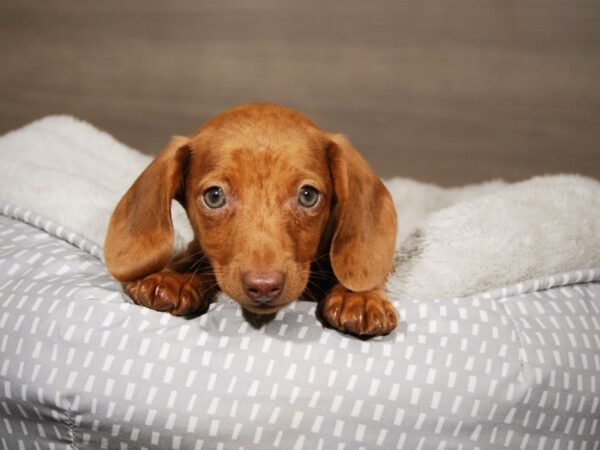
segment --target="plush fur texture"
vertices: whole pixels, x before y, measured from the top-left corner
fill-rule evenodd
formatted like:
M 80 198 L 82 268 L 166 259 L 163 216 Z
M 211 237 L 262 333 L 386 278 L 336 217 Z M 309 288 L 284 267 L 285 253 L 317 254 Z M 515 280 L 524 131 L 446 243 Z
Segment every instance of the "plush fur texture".
M 503 187 L 499 184 L 482 185 L 479 190 L 470 188 L 456 193 L 462 196 L 472 194 L 476 196 L 434 212 L 415 228 L 408 238 L 403 240 L 397 253 L 395 272 L 389 277 L 388 289 L 401 297 L 424 298 L 460 297 L 541 276 L 600 266 L 600 183 L 592 179 L 574 175 L 561 175 L 535 178 Z M 491 193 L 482 195 L 488 189 Z
M 536 178 L 511 185 L 499 181 L 448 189 L 397 177 L 386 182 L 397 210 L 399 222 L 395 269 L 388 280 L 388 290 L 401 297 L 438 298 L 463 296 L 542 275 L 600 266 L 600 182 L 579 176 L 560 175 Z M 127 147 L 87 123 L 65 116 L 51 116 L 0 137 L 0 202 L 23 206 L 49 218 L 101 245 L 104 241 L 109 217 L 120 197 L 152 159 Z M 181 251 L 193 235 L 183 210 L 175 201 L 172 211 L 176 241 L 175 252 Z
M 101 246 L 104 241 L 110 215 L 122 195 L 150 162 L 152 158 L 128 147 L 117 141 L 113 137 L 89 124 L 69 116 L 49 116 L 0 137 L 0 202 L 12 204 L 30 209 L 80 234 Z M 176 202 L 173 206 L 174 227 L 176 231 L 176 250 L 181 251 L 191 239 L 192 232 L 183 210 Z

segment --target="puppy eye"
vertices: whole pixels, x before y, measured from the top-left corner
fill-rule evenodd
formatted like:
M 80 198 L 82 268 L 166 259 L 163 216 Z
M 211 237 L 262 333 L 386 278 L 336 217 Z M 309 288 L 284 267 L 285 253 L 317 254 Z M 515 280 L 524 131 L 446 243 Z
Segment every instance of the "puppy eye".
M 306 208 L 310 208 L 314 207 L 318 203 L 320 196 L 318 190 L 311 186 L 305 185 L 300 188 L 298 195 L 298 202 L 302 207 Z
M 221 208 L 226 204 L 226 200 L 225 195 L 221 187 L 214 186 L 209 188 L 204 192 L 203 197 L 204 202 L 207 207 L 212 209 L 216 209 Z

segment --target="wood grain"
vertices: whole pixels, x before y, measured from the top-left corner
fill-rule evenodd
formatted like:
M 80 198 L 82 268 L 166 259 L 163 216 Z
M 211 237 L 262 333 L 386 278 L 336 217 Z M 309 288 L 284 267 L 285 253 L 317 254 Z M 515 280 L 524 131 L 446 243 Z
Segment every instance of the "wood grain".
M 154 154 L 173 134 L 191 132 L 209 117 L 227 107 L 248 101 L 274 101 L 301 109 L 326 129 L 346 133 L 382 176 L 400 175 L 452 186 L 494 178 L 517 179 L 548 172 L 579 172 L 600 178 L 600 3 L 596 0 L 465 0 L 424 2 L 415 0 L 366 2 L 362 0 L 285 2 L 276 0 L 183 1 L 171 2 L 149 0 L 86 2 L 67 0 L 0 1 L 0 133 L 47 114 L 64 113 L 86 119 L 132 146 Z

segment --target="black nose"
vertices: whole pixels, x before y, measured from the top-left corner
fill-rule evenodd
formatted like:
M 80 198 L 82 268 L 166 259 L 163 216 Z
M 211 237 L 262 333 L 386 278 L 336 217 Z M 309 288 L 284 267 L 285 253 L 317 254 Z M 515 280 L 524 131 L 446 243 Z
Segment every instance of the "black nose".
M 242 274 L 242 284 L 245 292 L 248 297 L 255 302 L 261 305 L 266 305 L 277 298 L 281 293 L 283 289 L 285 280 L 285 273 L 278 271 L 249 271 Z

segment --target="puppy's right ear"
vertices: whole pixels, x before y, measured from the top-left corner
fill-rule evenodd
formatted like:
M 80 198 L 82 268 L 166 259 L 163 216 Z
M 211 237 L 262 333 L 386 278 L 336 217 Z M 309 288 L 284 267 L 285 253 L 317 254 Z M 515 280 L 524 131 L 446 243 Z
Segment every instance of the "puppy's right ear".
M 184 175 L 190 157 L 189 138 L 176 135 L 137 179 L 118 203 L 111 217 L 104 246 L 104 256 L 106 265 L 112 275 L 121 282 L 131 281 L 164 269 L 170 261 L 172 254 L 174 234 L 171 216 L 171 204 L 173 199 L 181 196 L 185 190 Z

